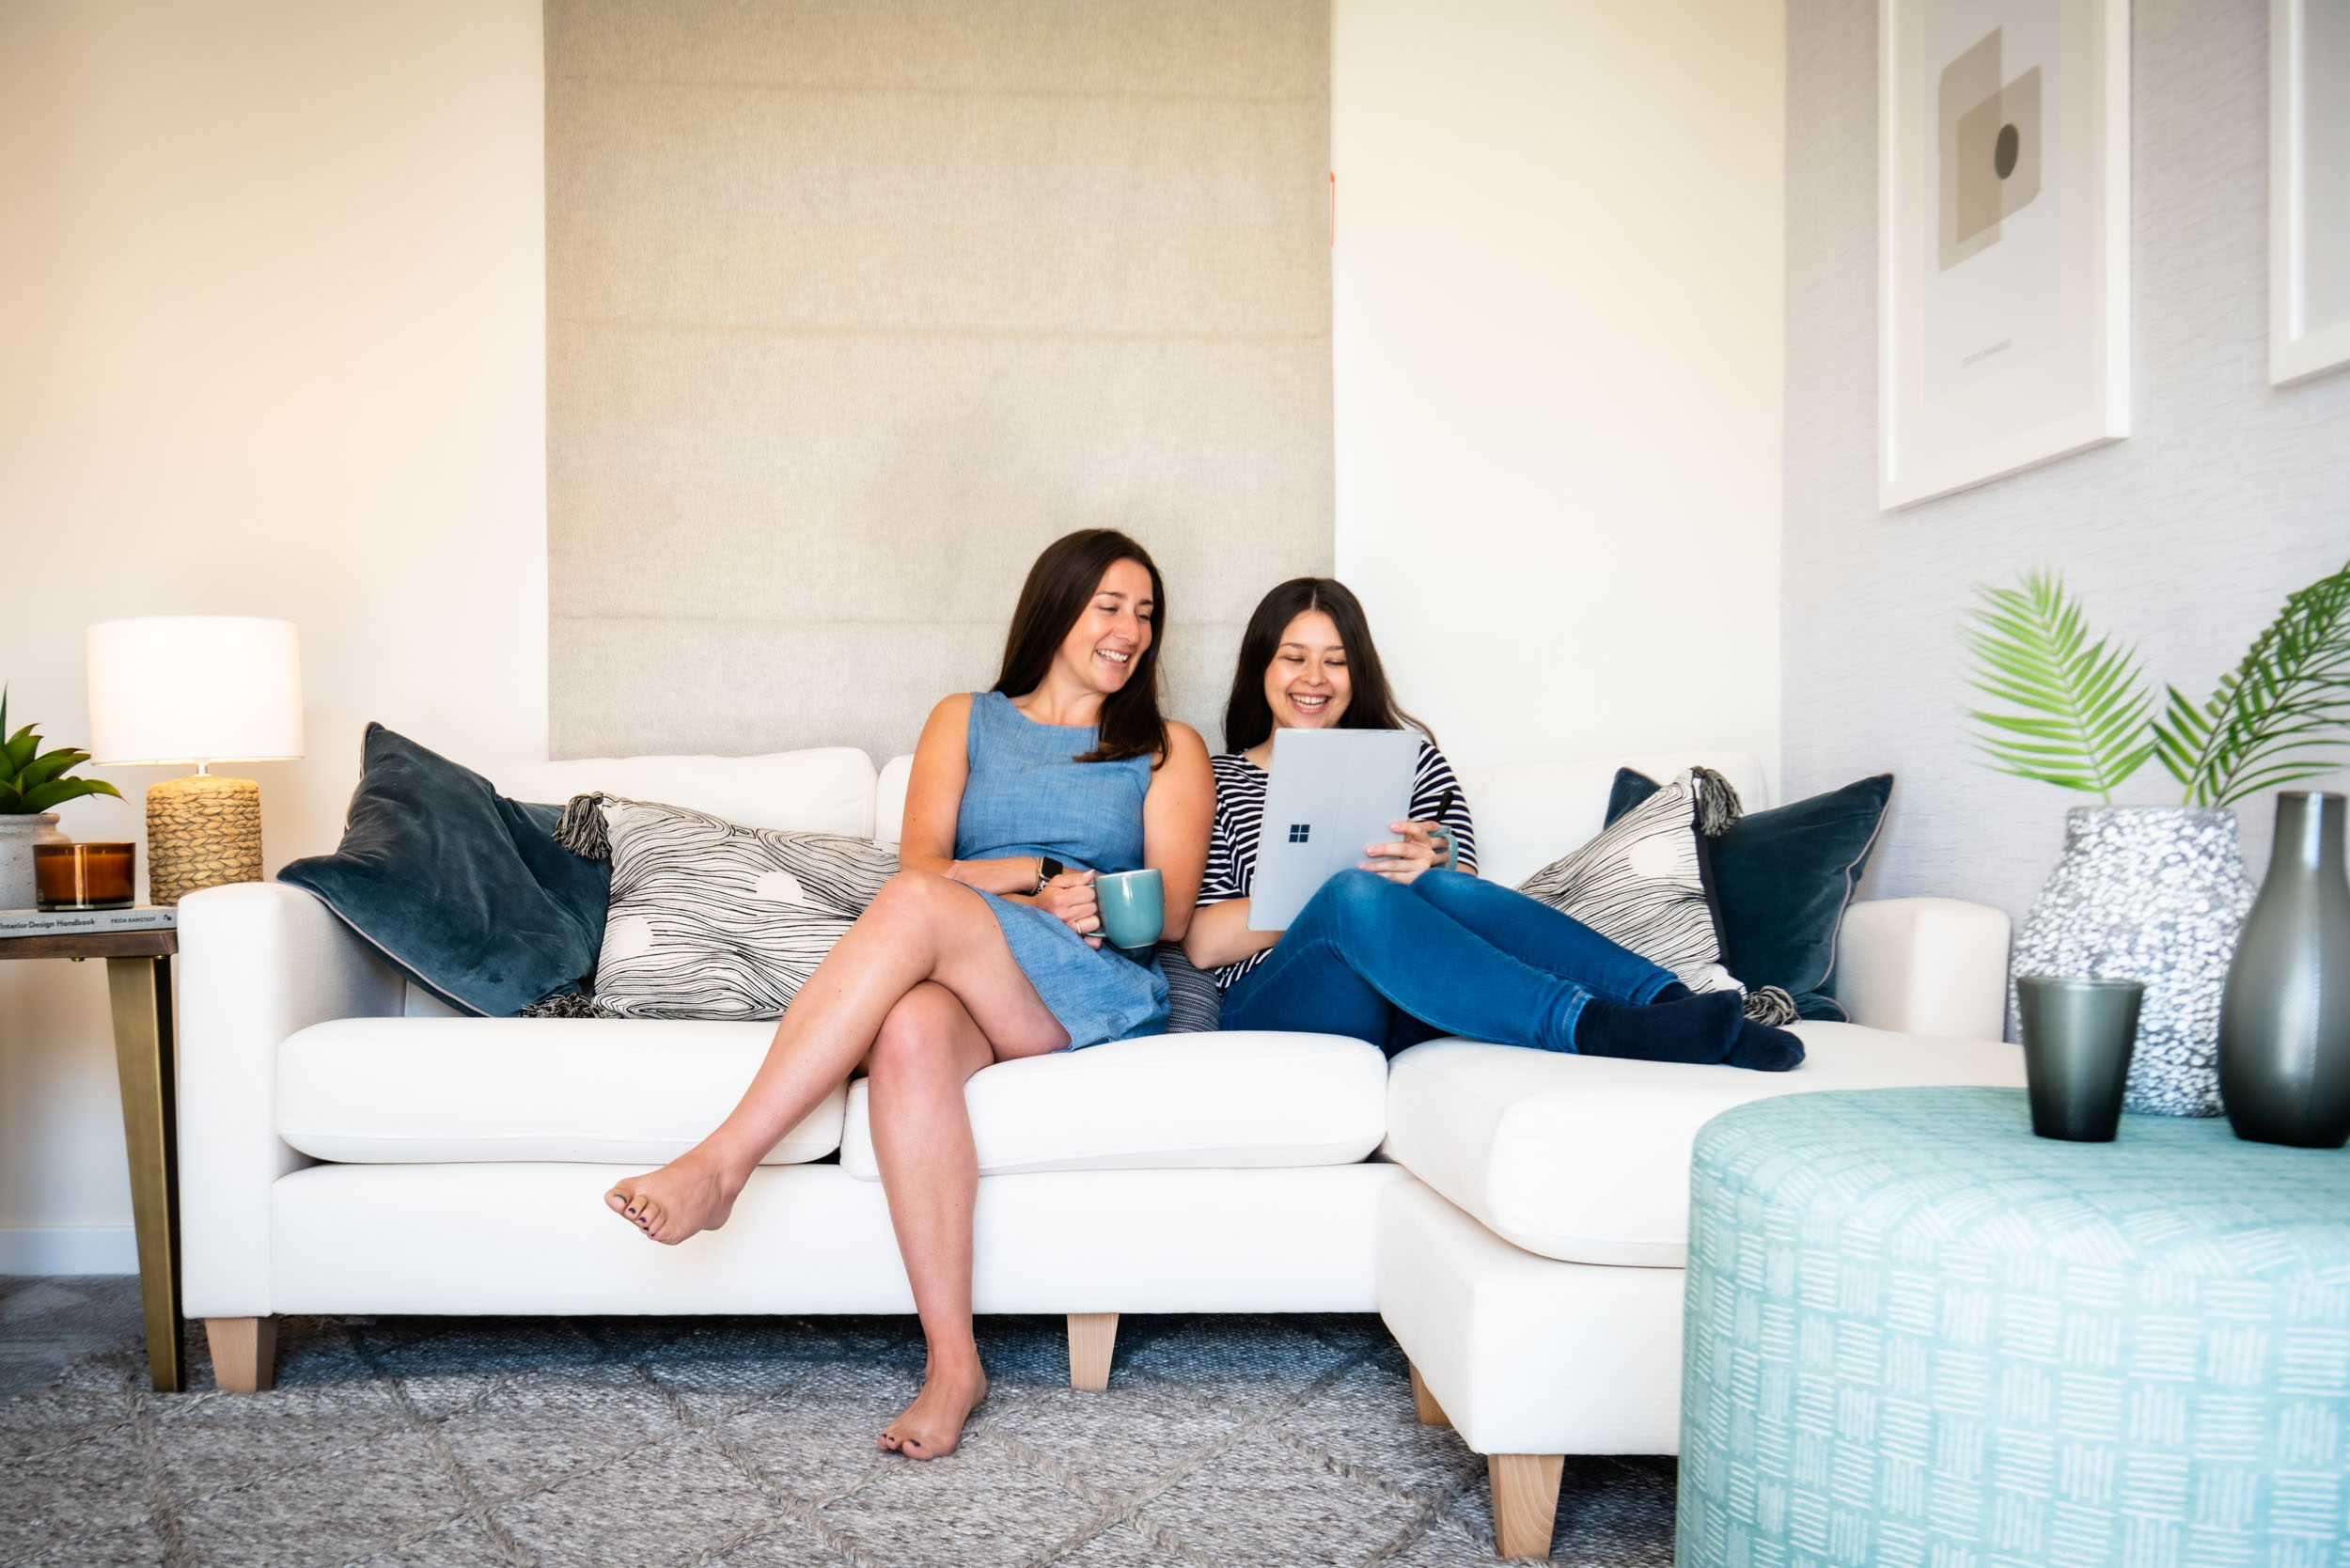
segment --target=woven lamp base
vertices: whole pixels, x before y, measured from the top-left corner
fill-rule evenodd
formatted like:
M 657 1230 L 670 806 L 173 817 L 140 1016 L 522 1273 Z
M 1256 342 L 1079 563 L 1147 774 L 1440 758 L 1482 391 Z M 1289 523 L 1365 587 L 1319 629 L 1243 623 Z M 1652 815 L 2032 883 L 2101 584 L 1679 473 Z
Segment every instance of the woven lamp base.
M 174 905 L 188 893 L 226 883 L 262 881 L 261 823 L 258 782 L 199 774 L 155 784 L 147 793 L 148 858 L 150 902 L 159 906 Z

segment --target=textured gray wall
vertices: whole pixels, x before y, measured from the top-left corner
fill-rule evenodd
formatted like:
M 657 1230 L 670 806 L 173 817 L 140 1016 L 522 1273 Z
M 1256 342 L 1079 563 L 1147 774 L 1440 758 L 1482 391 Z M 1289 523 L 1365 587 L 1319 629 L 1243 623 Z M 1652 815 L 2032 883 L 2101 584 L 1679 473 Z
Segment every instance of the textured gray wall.
M 1973 582 L 2004 582 L 2034 564 L 2061 570 L 2101 626 L 2138 642 L 2152 676 L 2202 697 L 2292 591 L 2350 559 L 2350 374 L 2279 391 L 2265 384 L 2267 8 L 2258 0 L 2139 0 L 2134 8 L 2134 328 L 2136 433 L 2124 441 L 1958 495 L 1886 515 L 1875 508 L 1876 6 L 1873 0 L 1789 0 L 1787 436 L 1784 580 L 1784 781 L 1790 798 L 1889 768 L 1900 777 L 1867 892 L 1876 897 L 1943 893 L 2024 912 L 2060 851 L 2065 808 L 2092 798 L 1991 773 L 1973 763 L 1960 726 L 1967 699 L 1956 635 Z M 2255 878 L 2264 865 L 2273 796 L 2241 808 Z M 2151 762 L 2122 797 L 2133 803 L 2175 803 L 2175 785 Z
M 992 682 L 1019 582 L 1041 545 L 1074 526 L 1126 527 L 1157 556 L 1174 616 L 1165 656 L 1177 714 L 1200 724 L 1216 713 L 1242 620 L 1272 581 L 1330 567 L 1333 528 L 1329 311 L 1327 0 L 548 0 L 547 27 L 551 750 L 556 757 L 860 745 L 878 760 L 908 747 L 939 696 Z

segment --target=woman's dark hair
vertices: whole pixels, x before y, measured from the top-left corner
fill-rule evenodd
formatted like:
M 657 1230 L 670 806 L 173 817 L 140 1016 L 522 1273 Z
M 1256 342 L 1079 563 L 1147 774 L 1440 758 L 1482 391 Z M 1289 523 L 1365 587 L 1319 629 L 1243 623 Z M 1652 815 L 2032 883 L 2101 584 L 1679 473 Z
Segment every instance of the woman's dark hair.
M 1147 551 L 1136 541 L 1118 530 L 1095 528 L 1068 533 L 1046 547 L 1034 563 L 1024 585 L 1008 633 L 1001 670 L 993 690 L 1016 698 L 1039 688 L 1058 648 L 1088 607 L 1110 566 L 1128 559 L 1143 567 L 1151 579 L 1152 605 L 1144 619 L 1152 627 L 1148 645 L 1137 654 L 1123 688 L 1104 698 L 1100 713 L 1097 747 L 1074 760 L 1091 762 L 1151 756 L 1154 768 L 1164 760 L 1166 739 L 1159 700 L 1158 667 L 1167 608 L 1162 575 Z
M 1434 741 L 1429 727 L 1396 706 L 1359 601 L 1342 583 L 1327 578 L 1297 578 L 1281 583 L 1269 591 L 1255 609 L 1245 631 L 1224 721 L 1224 741 L 1228 751 L 1245 751 L 1265 741 L 1273 731 L 1273 715 L 1264 692 L 1265 674 L 1279 647 L 1283 632 L 1297 616 L 1317 610 L 1331 618 L 1344 651 L 1350 678 L 1350 701 L 1339 720 L 1339 728 L 1397 729 L 1411 727 Z

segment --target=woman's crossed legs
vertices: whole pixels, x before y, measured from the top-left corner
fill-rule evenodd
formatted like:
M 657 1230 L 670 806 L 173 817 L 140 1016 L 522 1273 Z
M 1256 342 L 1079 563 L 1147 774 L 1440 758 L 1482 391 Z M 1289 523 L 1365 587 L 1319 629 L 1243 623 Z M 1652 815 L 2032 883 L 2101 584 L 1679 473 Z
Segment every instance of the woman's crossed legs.
M 1735 992 L 1658 1001 L 1674 984 L 1673 975 L 1534 900 L 1445 870 L 1425 872 L 1408 886 L 1352 869 L 1329 878 L 1264 961 L 1226 993 L 1224 1027 L 1340 1031 L 1381 1044 L 1389 1054 L 1440 1033 L 1555 1051 L 1718 1063 L 1735 1047 L 1741 1027 Z
M 969 1075 L 995 1060 L 1043 1054 L 1067 1046 L 1069 1038 L 1019 968 L 984 898 L 960 884 L 924 872 L 895 875 L 803 986 L 742 1101 L 713 1134 L 660 1170 L 616 1184 L 606 1202 L 654 1240 L 670 1245 L 724 1224 L 744 1184 L 766 1152 L 861 1062 L 869 1071 L 872 1135 L 893 1223 L 930 1351 L 923 1393 L 881 1436 L 881 1447 L 925 1459 L 953 1451 L 964 1419 L 986 1391 L 971 1325 L 972 1219 L 979 1174 L 963 1088 Z

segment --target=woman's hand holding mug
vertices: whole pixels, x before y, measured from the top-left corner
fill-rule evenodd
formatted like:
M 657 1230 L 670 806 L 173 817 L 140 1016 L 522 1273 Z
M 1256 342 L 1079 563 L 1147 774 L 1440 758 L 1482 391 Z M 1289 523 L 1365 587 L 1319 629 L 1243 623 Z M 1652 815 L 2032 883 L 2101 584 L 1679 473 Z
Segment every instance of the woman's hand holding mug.
M 1091 947 L 1100 948 L 1102 939 L 1097 896 L 1093 886 L 1095 873 L 1089 870 L 1068 870 L 1055 876 L 1030 902 L 1064 922 Z

